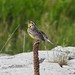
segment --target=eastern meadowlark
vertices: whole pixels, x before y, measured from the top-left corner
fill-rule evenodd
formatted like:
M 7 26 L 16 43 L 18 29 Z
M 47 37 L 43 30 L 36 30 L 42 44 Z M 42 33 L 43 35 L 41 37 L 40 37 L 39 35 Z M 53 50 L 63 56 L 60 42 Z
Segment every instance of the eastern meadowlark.
M 53 44 L 48 38 L 44 32 L 39 30 L 40 29 L 37 29 L 34 22 L 33 21 L 29 21 L 28 24 L 28 30 L 27 28 L 28 33 L 30 36 L 32 38 L 36 40 L 41 41 L 39 40 L 45 41 L 45 40 L 51 43 L 52 44 Z

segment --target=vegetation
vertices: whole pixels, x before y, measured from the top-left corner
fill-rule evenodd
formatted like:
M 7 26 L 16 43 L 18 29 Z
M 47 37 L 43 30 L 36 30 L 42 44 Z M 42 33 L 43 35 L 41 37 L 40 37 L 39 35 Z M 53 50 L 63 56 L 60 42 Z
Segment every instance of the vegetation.
M 41 42 L 40 47 L 40 49 L 50 49 L 58 45 L 67 46 L 75 46 L 75 34 L 74 36 L 75 30 L 75 0 L 36 0 L 38 1 L 34 0 L 0 0 L 0 52 L 2 53 L 17 54 L 15 53 L 27 52 L 32 50 L 33 42 L 33 41 L 29 36 L 27 33 L 27 27 L 26 22 L 29 20 L 33 20 L 36 24 L 38 28 L 45 32 L 52 41 L 55 44 L 53 45 L 52 45 L 46 42 Z M 18 25 L 19 25 L 19 26 L 11 38 L 7 43 L 6 42 L 8 39 L 14 31 Z M 24 36 L 25 34 L 25 38 Z M 4 45 L 4 49 L 3 47 Z M 5 44 L 6 43 L 6 46 Z

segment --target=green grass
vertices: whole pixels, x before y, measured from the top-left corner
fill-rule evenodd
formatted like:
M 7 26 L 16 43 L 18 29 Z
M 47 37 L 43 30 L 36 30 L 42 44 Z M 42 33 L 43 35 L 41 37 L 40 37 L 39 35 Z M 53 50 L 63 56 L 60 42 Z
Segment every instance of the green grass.
M 36 0 L 38 1 L 34 0 L 0 0 L 0 48 L 1 50 L 7 40 L 11 35 L 14 31 L 17 26 L 20 25 L 18 29 L 15 32 L 11 38 L 1 52 L 1 53 L 5 53 L 14 54 L 24 52 L 32 51 L 33 41 L 29 36 L 27 32 L 27 25 L 25 23 L 29 20 L 33 20 L 36 24 L 36 26 L 40 29 L 45 32 L 52 41 L 55 44 L 53 45 L 52 45 L 46 42 L 47 43 L 41 42 L 40 45 L 40 49 L 50 49 L 58 45 L 65 46 L 75 46 L 75 34 L 74 36 L 75 30 L 75 1 L 73 0 Z M 24 34 L 25 31 L 25 47 L 24 44 Z M 24 29 L 24 32 L 21 32 L 23 31 Z

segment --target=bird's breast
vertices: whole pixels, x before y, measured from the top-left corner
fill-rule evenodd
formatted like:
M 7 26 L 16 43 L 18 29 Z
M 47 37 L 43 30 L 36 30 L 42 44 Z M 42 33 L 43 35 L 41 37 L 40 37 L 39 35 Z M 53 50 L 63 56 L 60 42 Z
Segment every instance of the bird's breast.
M 31 34 L 29 32 L 30 37 L 34 39 L 36 38 Z
M 29 29 L 27 30 L 30 37 L 34 39 L 35 39 L 34 32 L 33 30 Z

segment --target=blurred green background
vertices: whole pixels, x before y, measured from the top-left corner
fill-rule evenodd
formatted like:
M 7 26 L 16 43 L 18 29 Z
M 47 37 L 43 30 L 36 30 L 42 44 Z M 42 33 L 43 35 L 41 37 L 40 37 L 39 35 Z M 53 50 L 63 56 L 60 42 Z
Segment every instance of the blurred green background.
M 30 37 L 27 32 L 27 27 L 26 22 L 29 20 L 31 20 L 35 22 L 37 27 L 46 33 L 50 39 L 55 44 L 53 45 L 52 45 L 46 42 L 41 42 L 40 44 L 40 48 L 38 49 L 43 50 L 49 49 L 49 50 L 56 46 L 60 45 L 63 46 L 75 46 L 75 0 L 0 0 L 0 53 L 17 54 L 17 53 L 26 52 L 32 51 L 33 44 L 33 40 Z M 11 38 L 11 34 L 14 32 L 13 36 Z M 20 26 L 16 29 L 16 32 L 15 29 L 18 25 Z M 6 44 L 6 42 L 10 37 L 10 39 Z

